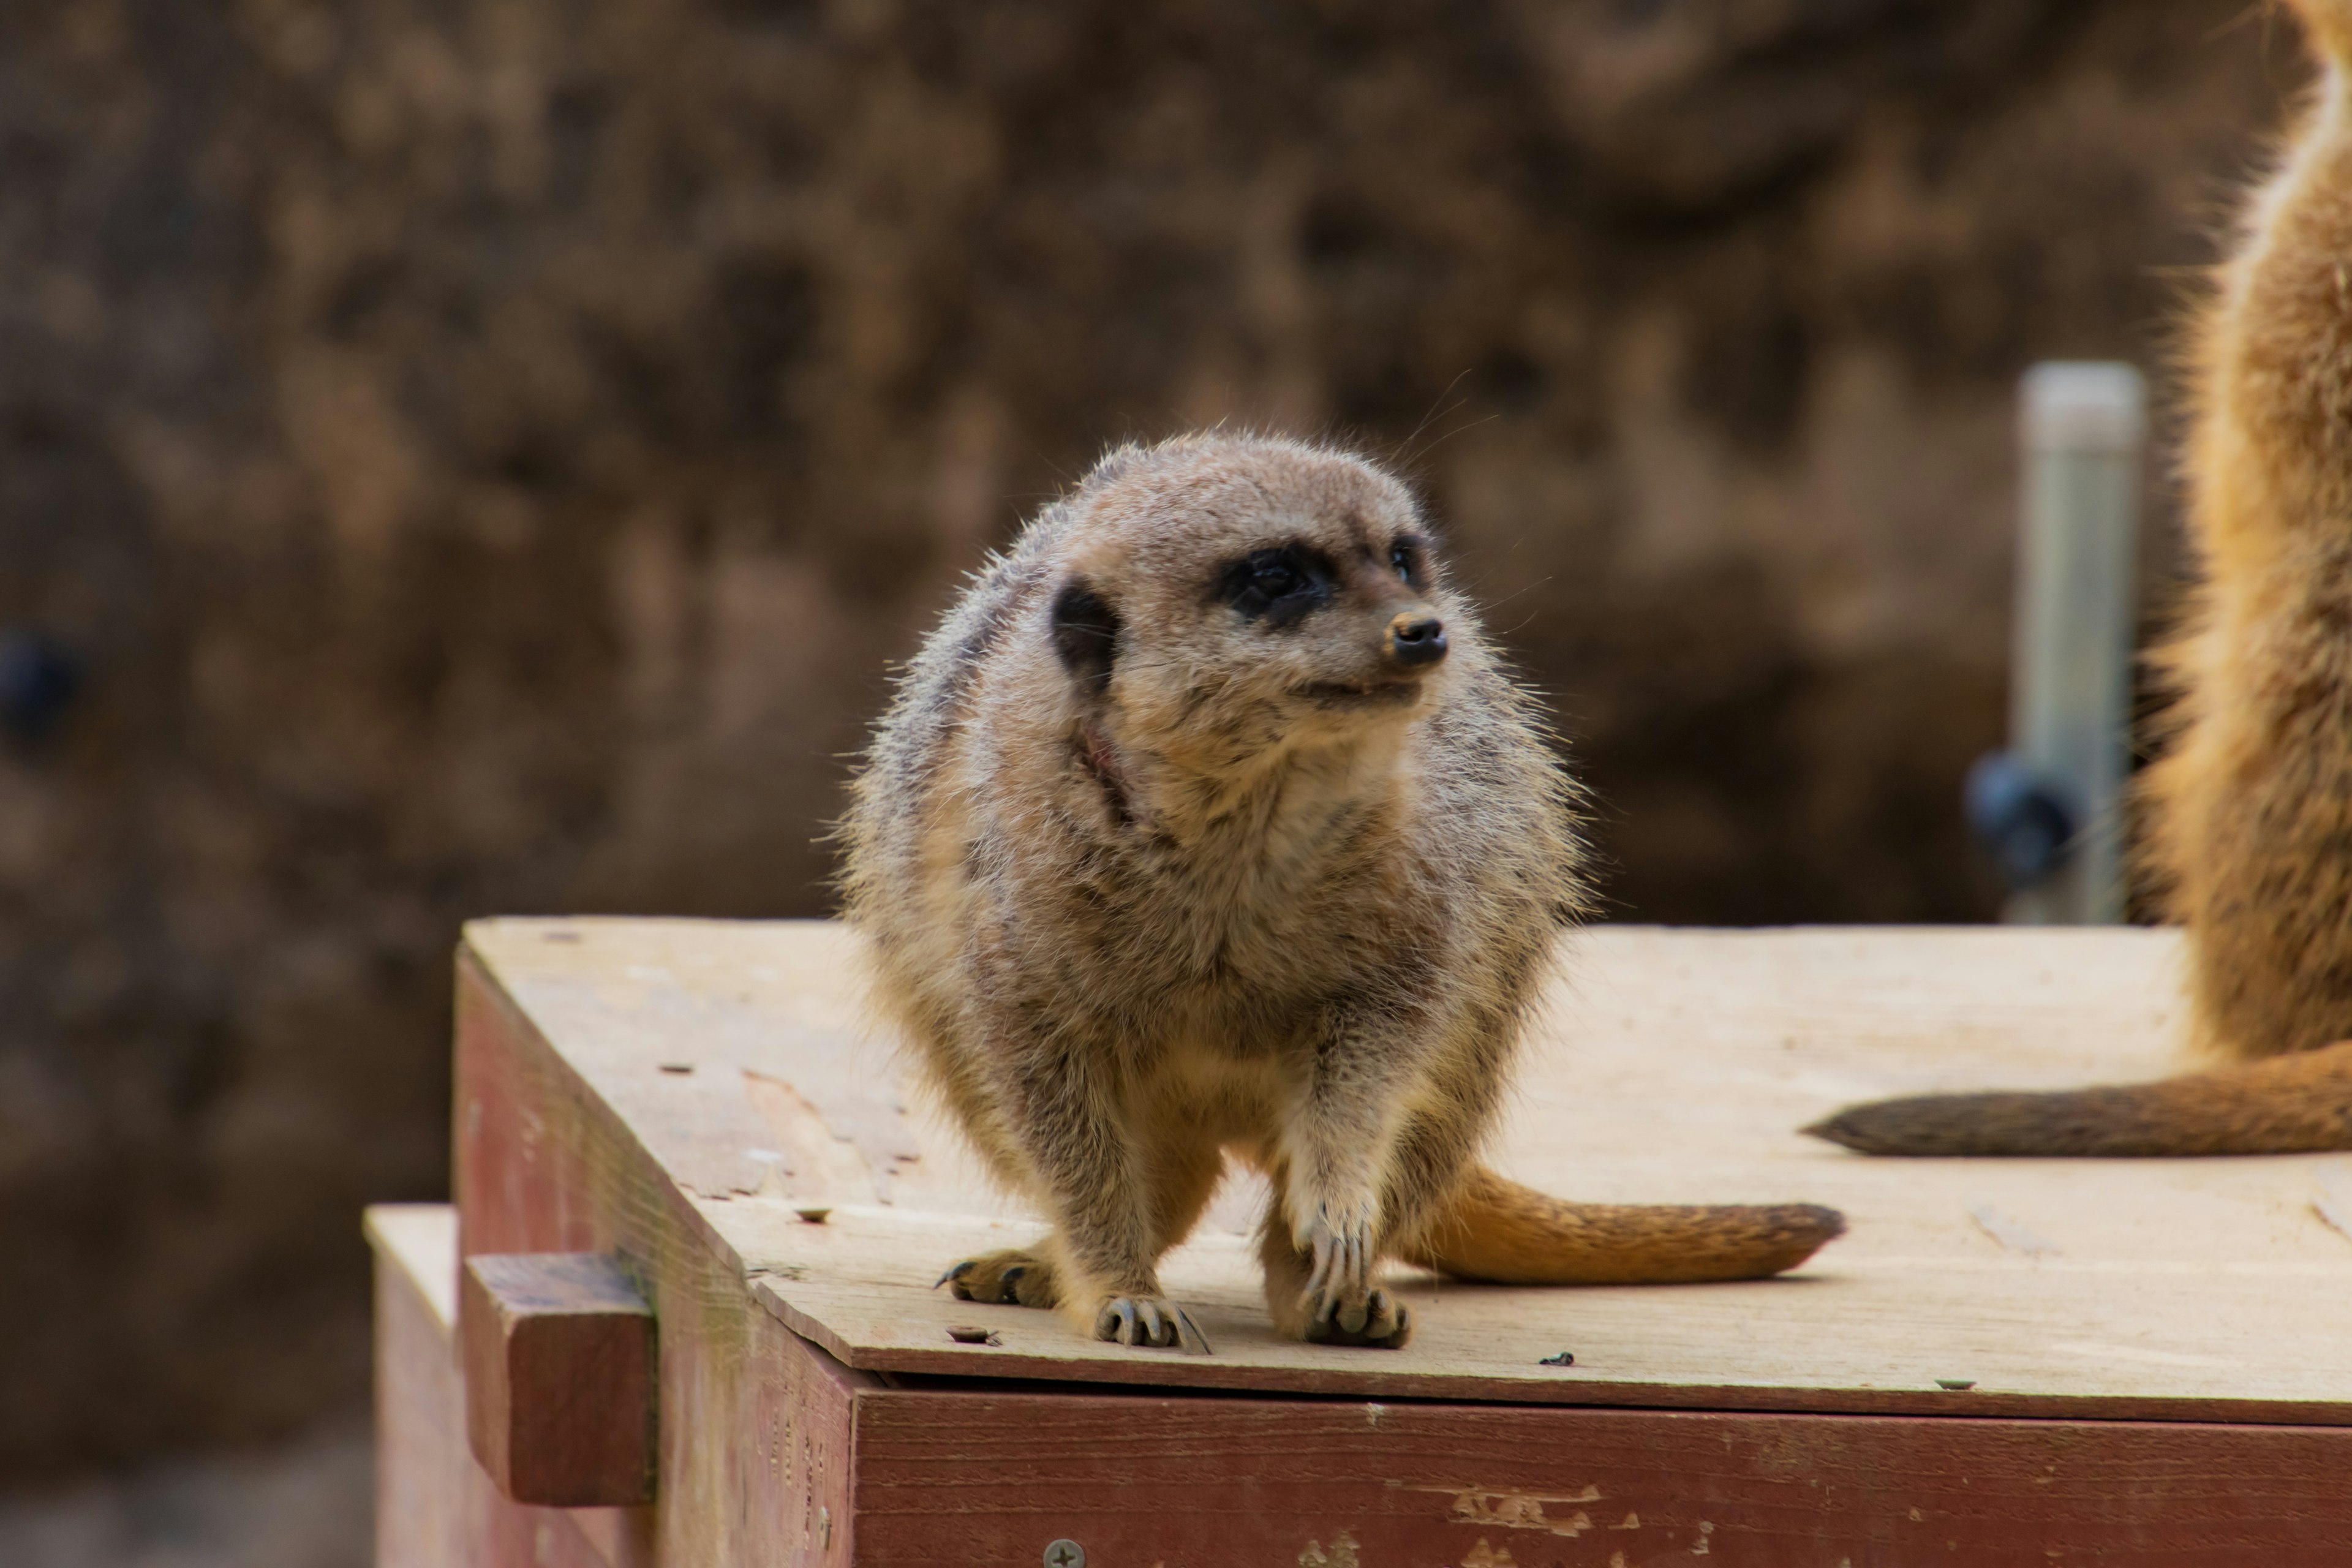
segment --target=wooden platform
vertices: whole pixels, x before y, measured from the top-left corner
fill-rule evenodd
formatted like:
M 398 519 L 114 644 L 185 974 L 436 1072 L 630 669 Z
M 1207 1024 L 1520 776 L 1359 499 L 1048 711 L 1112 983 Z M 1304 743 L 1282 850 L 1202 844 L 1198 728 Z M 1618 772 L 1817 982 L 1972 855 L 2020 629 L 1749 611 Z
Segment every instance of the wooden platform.
M 1938 1087 L 2049 1085 L 2160 1073 L 2178 1064 L 2173 938 L 2133 931 L 1593 931 L 1576 940 L 1552 1022 L 1531 1056 L 1496 1163 L 1563 1196 L 1627 1201 L 1812 1199 L 1843 1206 L 1854 1229 L 1801 1275 L 1768 1283 L 1655 1289 L 1507 1290 L 1401 1275 L 1418 1333 L 1401 1352 L 1300 1346 L 1271 1335 L 1244 1239 L 1257 1194 L 1235 1183 L 1164 1275 L 1216 1343 L 1209 1359 L 1084 1342 L 1053 1315 L 955 1301 L 929 1287 L 949 1261 L 1031 1234 L 901 1086 L 854 1007 L 854 940 L 825 924 L 512 920 L 472 927 L 460 963 L 457 1186 L 465 1252 L 609 1251 L 645 1285 L 661 1323 L 659 1499 L 634 1527 L 602 1526 L 610 1561 L 1035 1563 L 1057 1539 L 1108 1564 L 1584 1564 L 1617 1568 L 1708 1555 L 1745 1563 L 2328 1563 L 2352 1549 L 2352 1337 L 2343 1331 L 2352 1244 L 2320 1211 L 2352 1215 L 2352 1158 L 2158 1163 L 1869 1162 L 1795 1135 L 1798 1124 L 1853 1099 Z

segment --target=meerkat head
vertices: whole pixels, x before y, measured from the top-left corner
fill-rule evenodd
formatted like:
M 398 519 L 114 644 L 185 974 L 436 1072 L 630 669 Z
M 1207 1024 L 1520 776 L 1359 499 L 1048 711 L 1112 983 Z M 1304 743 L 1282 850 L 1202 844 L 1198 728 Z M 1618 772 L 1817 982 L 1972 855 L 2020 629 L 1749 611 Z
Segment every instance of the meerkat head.
M 1398 729 L 1424 706 L 1447 679 L 1450 647 L 1465 635 L 1466 614 L 1445 589 L 1432 538 L 1409 490 L 1392 476 L 1357 457 L 1276 439 L 1208 437 L 1113 452 L 1080 487 L 1049 613 L 1054 649 L 1080 708 L 1114 724 L 1123 743 L 1143 743 L 1171 759 L 1228 768 L 1272 750 Z

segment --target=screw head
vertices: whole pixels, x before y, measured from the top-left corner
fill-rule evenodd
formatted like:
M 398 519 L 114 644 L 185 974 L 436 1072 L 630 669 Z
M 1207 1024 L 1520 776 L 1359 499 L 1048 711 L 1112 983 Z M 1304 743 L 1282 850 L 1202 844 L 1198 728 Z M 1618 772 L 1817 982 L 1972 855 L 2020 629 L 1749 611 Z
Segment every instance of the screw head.
M 1072 1540 L 1058 1538 L 1045 1548 L 1043 1560 L 1047 1568 L 1085 1568 L 1087 1555 L 1083 1548 Z

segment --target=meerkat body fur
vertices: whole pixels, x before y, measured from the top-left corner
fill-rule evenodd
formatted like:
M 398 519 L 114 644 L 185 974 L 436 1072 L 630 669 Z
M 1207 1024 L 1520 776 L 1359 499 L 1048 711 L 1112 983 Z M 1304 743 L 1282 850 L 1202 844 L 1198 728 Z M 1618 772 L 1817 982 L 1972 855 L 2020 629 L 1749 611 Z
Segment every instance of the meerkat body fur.
M 2216 1068 L 2164 1082 L 2056 1093 L 1921 1097 L 1849 1109 L 1810 1131 L 1866 1152 L 1885 1153 L 2152 1155 L 2278 1152 L 2352 1148 L 2352 0 L 2294 0 L 2326 69 L 2287 159 L 2248 205 L 2242 237 L 2198 321 L 2190 360 L 2197 426 L 2184 464 L 2202 580 L 2182 634 L 2157 656 L 2176 692 L 2169 748 L 2142 779 L 2146 863 L 2186 931 L 2191 1042 Z
M 1395 1346 L 1410 1333 L 1407 1310 L 1377 1282 L 1385 1256 L 1482 1278 L 1567 1281 L 1750 1277 L 1793 1266 L 1843 1226 L 1818 1208 L 1575 1208 L 1506 1183 L 1475 1163 L 1559 934 L 1585 908 L 1575 793 L 1444 571 L 1405 487 L 1365 460 L 1289 441 L 1212 436 L 1116 451 L 989 565 L 918 657 L 876 737 L 845 825 L 846 917 L 870 938 L 878 1001 L 944 1103 L 1002 1181 L 1042 1207 L 1055 1229 L 1035 1247 L 964 1261 L 949 1277 L 960 1296 L 1061 1308 L 1087 1331 L 1127 1342 L 1206 1348 L 1195 1324 L 1160 1292 L 1156 1260 L 1192 1228 L 1232 1155 L 1265 1172 L 1275 1194 L 1260 1238 L 1269 1308 L 1286 1334 L 1335 1342 Z

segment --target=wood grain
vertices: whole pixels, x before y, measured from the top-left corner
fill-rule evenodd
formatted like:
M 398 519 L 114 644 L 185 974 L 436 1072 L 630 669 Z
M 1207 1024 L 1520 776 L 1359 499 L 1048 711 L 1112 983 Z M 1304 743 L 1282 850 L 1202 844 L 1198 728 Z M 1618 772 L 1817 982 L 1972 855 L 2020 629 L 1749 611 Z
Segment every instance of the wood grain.
M 467 953 L 458 963 L 455 1184 L 464 1252 L 572 1250 L 625 1257 L 651 1296 L 659 1340 L 658 1507 L 617 1512 L 644 1524 L 614 1567 L 654 1562 L 676 1564 L 842 1563 L 849 1548 L 850 1438 L 853 1397 L 877 1382 L 814 1350 L 749 1298 L 741 1266 L 617 1116 Z
M 1092 1564 L 1160 1564 L 1162 1568 L 1295 1568 L 1298 1564 L 1472 1564 L 1483 1568 L 1620 1568 L 1712 1560 L 1748 1568 L 1908 1568 L 1940 1562 L 1977 1568 L 2045 1568 L 2053 1563 L 2274 1567 L 2339 1563 L 2352 1551 L 2352 1430 L 2192 1425 L 1746 1415 L 1285 1400 L 995 1393 L 932 1386 L 866 1395 L 858 1405 L 858 1563 L 939 1562 L 1029 1568 L 1054 1539 L 1076 1540 Z
M 943 1301 L 929 1287 L 947 1262 L 1029 1234 L 1018 1208 L 997 1201 L 954 1139 L 920 1113 L 856 1014 L 855 940 L 822 922 L 491 921 L 468 931 L 470 960 L 595 1112 L 606 1163 L 639 1202 L 666 1205 L 785 1321 L 852 1368 L 1355 1394 L 1692 1408 L 2352 1423 L 2352 1337 L 2339 1332 L 2335 1303 L 2352 1282 L 2352 1247 L 2311 1208 L 2322 1175 L 2352 1163 L 2335 1156 L 2181 1162 L 1875 1162 L 1797 1136 L 1795 1127 L 1856 1098 L 1975 1085 L 2042 1086 L 2162 1073 L 2175 1065 L 2179 1011 L 2176 938 L 2133 930 L 1591 931 L 1573 944 L 1495 1152 L 1508 1173 L 1566 1196 L 1611 1201 L 1824 1201 L 1846 1209 L 1854 1227 L 1797 1278 L 1667 1289 L 1511 1290 L 1402 1277 L 1418 1330 L 1412 1347 L 1380 1355 L 1280 1342 L 1267 1328 L 1245 1245 L 1253 1193 L 1240 1183 L 1166 1272 L 1219 1347 L 1216 1357 L 1180 1359 L 1082 1341 L 1046 1315 Z M 1971 1215 L 2003 1215 L 2039 1247 L 2009 1248 Z M 998 1346 L 950 1342 L 950 1321 L 997 1329 Z M 689 1180 L 731 1164 L 760 1171 L 756 1182 Z M 826 1224 L 803 1223 L 796 1206 L 835 1200 Z M 784 1110 L 759 1080 L 791 1086 Z M 1538 1364 L 1565 1348 L 1574 1369 Z
M 365 1232 L 375 1257 L 373 1323 L 376 1458 L 375 1562 L 379 1568 L 437 1568 L 466 1562 L 467 1469 L 473 1468 L 464 1437 L 461 1384 L 452 1358 L 457 1255 L 455 1212 L 443 1205 L 380 1205 L 366 1212 Z
M 365 1230 L 376 1258 L 375 1360 L 377 1426 L 376 1563 L 385 1568 L 644 1568 L 652 1562 L 649 1509 L 544 1509 L 518 1504 L 505 1498 L 469 1454 L 456 1344 L 457 1225 L 455 1209 L 442 1205 L 395 1205 L 367 1210 Z
M 461 1278 L 458 1331 L 468 1438 L 474 1456 L 505 1495 L 520 1502 L 555 1507 L 624 1507 L 652 1500 L 655 1460 L 655 1332 L 651 1309 L 618 1265 L 602 1254 L 479 1254 L 466 1259 Z

